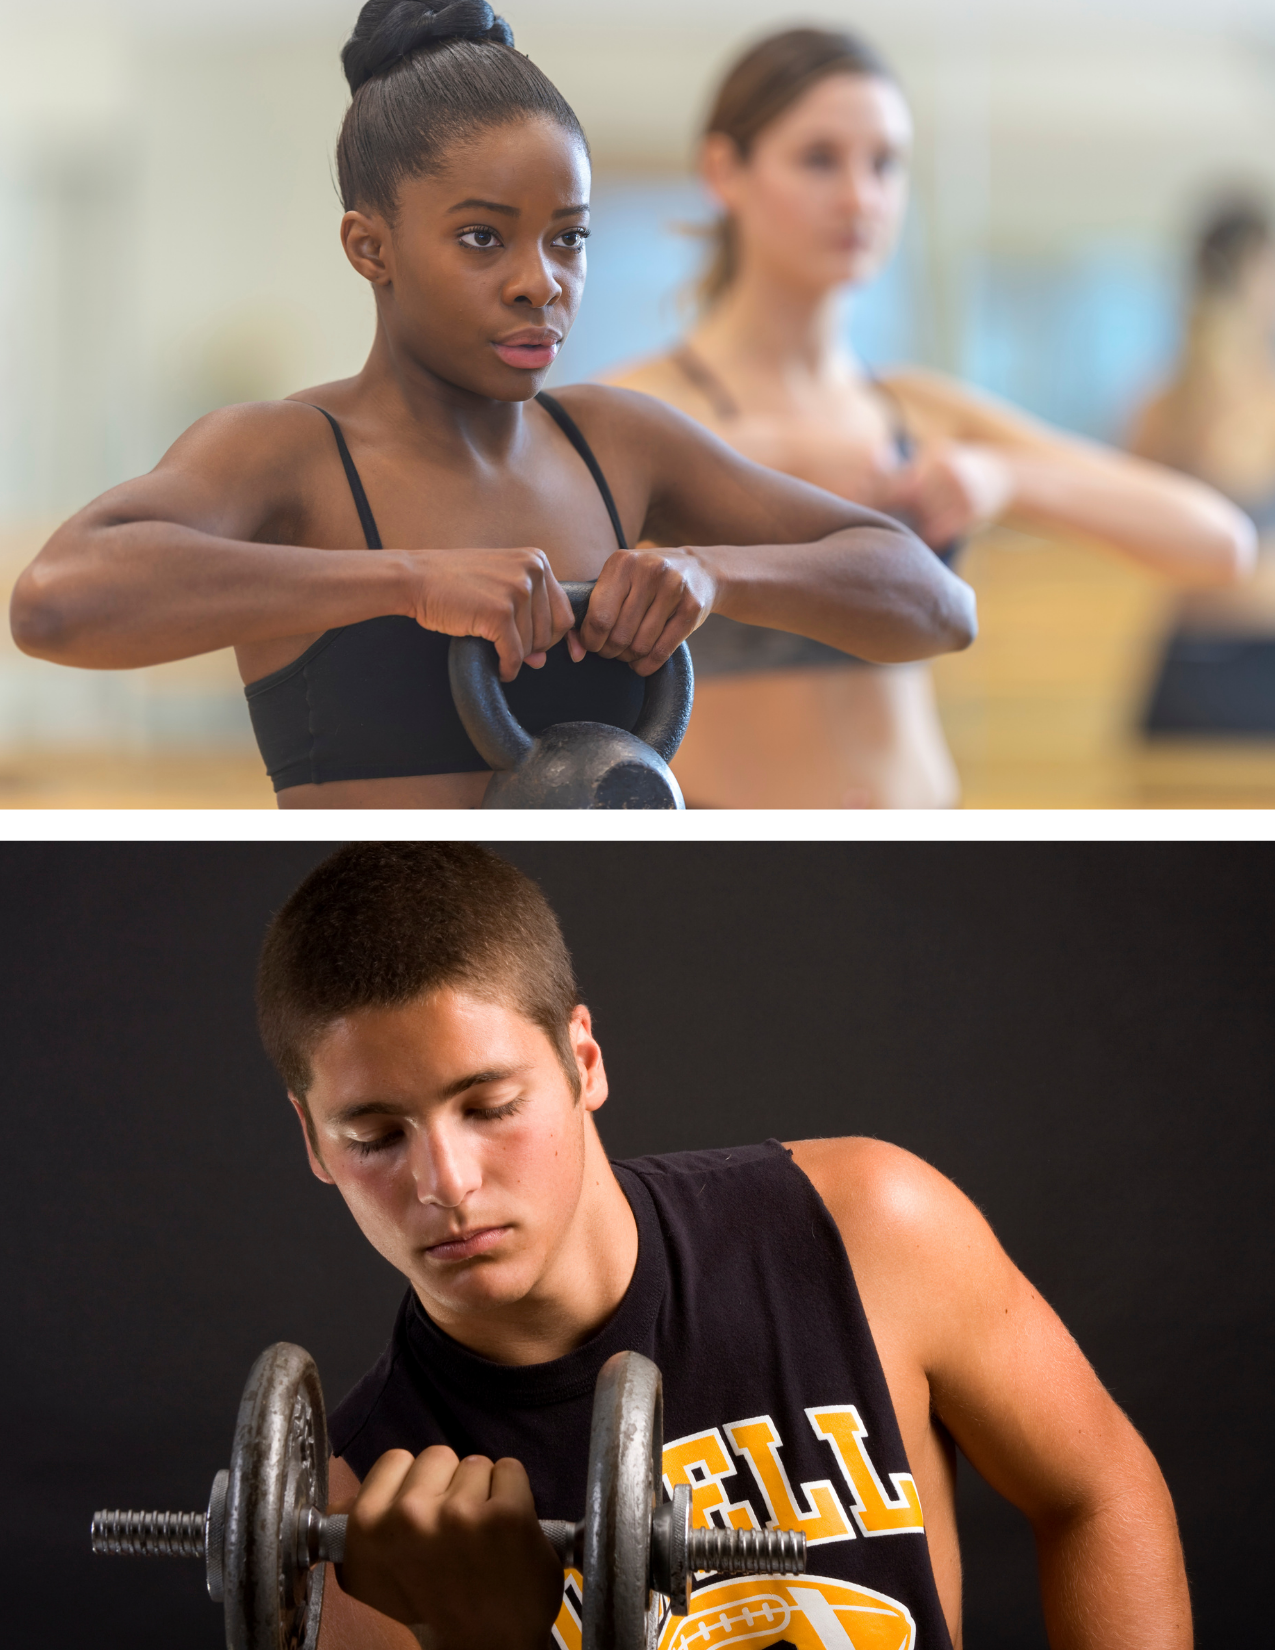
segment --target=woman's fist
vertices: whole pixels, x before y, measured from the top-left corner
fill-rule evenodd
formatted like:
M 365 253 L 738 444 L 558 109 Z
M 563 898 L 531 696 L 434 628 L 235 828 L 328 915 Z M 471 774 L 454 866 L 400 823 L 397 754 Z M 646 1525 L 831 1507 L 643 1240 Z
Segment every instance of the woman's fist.
M 716 580 L 694 549 L 628 549 L 612 553 L 600 573 L 579 633 L 579 646 L 574 637 L 569 639 L 573 658 L 580 659 L 586 650 L 630 663 L 639 676 L 648 676 L 663 665 L 680 643 L 693 633 L 713 609 L 717 591 Z
M 878 508 L 906 521 L 927 544 L 937 549 L 997 519 L 1012 502 L 1014 487 L 1013 474 L 1007 457 L 991 447 L 946 441 L 924 445 L 913 460 L 885 483 Z
M 499 657 L 501 681 L 512 681 L 524 663 L 538 669 L 545 664 L 545 654 L 574 624 L 571 606 L 543 551 L 529 547 L 503 550 L 456 549 L 406 552 L 412 569 L 412 615 L 424 628 L 453 636 L 481 636 L 494 643 Z

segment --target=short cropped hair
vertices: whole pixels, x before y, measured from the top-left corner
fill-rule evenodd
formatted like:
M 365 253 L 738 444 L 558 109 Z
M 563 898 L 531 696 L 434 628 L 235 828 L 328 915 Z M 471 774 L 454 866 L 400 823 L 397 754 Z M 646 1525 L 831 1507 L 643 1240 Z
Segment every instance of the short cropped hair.
M 441 987 L 458 986 L 485 1000 L 506 1004 L 545 1031 L 578 1098 L 581 1084 L 568 1029 L 579 995 L 571 960 L 555 915 L 538 886 L 517 868 L 482 847 L 460 843 L 363 843 L 343 846 L 311 872 L 274 917 L 265 937 L 257 978 L 258 1019 L 264 1046 L 291 1093 L 303 1103 L 313 1079 L 311 1056 L 318 1041 L 337 1019 L 360 1008 L 403 1006 Z

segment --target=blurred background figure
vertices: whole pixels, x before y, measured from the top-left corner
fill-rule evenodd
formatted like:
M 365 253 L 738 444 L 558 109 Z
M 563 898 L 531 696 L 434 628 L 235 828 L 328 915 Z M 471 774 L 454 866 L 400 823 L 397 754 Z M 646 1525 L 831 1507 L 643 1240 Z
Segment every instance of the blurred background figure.
M 877 277 L 895 250 L 906 206 L 913 122 L 903 93 L 884 61 L 864 40 L 841 31 L 794 29 L 764 38 L 732 66 L 717 91 L 705 133 L 700 165 L 719 212 L 695 328 L 674 350 L 615 375 L 613 381 L 658 396 L 705 423 L 748 456 L 908 521 L 943 560 L 953 560 L 969 534 L 1007 517 L 1030 528 L 1083 532 L 1183 583 L 1227 584 L 1250 569 L 1252 529 L 1221 497 L 1163 471 L 1061 435 L 946 377 L 896 367 L 877 377 L 867 371 L 839 332 L 839 298 Z M 960 784 L 942 735 L 927 666 L 868 667 L 829 646 L 712 617 L 692 640 L 698 699 L 676 769 L 688 802 L 717 807 L 941 807 L 955 804 Z
M 61 0 L 57 8 L 0 0 L 0 224 L 0 586 L 5 589 L 60 520 L 117 481 L 146 469 L 201 412 L 350 375 L 363 362 L 371 318 L 366 294 L 342 255 L 329 157 L 347 97 L 337 58 L 358 0 Z M 1125 440 L 1135 409 L 1174 374 L 1182 301 L 1182 230 L 1215 178 L 1245 180 L 1258 200 L 1275 195 L 1275 72 L 1268 0 L 967 0 L 857 0 L 849 9 L 819 2 L 800 22 L 863 31 L 897 72 L 914 121 L 911 201 L 897 254 L 836 329 L 870 370 L 903 360 L 974 386 L 1060 429 L 1106 443 Z M 938 710 L 967 806 L 1275 805 L 1275 757 L 1263 742 L 1140 741 L 1136 729 L 1174 607 L 1163 578 L 1074 537 L 1044 540 L 997 528 L 973 536 L 960 565 L 979 591 L 981 636 L 975 648 L 934 668 Z M 689 167 L 714 89 L 746 44 L 797 20 L 769 0 L 652 1 L 637 10 L 619 0 L 505 0 L 519 42 L 578 110 L 594 151 L 593 227 L 585 305 L 552 375 L 560 385 L 670 350 L 689 328 L 678 297 L 697 276 L 704 246 L 681 227 L 710 222 L 714 207 Z M 19 655 L 0 627 L 0 805 L 271 806 L 233 661 L 224 654 L 133 672 L 72 671 Z
M 1189 301 L 1181 353 L 1170 382 L 1147 402 L 1134 420 L 1132 450 L 1208 481 L 1234 499 L 1251 517 L 1264 543 L 1255 578 L 1236 591 L 1195 593 L 1180 604 L 1148 704 L 1144 725 L 1151 734 L 1275 735 L 1275 233 L 1268 209 L 1255 199 L 1222 199 L 1204 221 L 1193 250 Z
M 1201 478 L 1237 501 L 1264 535 L 1275 533 L 1275 239 L 1268 211 L 1254 200 L 1222 203 L 1203 225 L 1194 250 L 1190 304 L 1181 354 L 1170 382 L 1146 403 L 1135 420 L 1131 446 L 1139 454 Z

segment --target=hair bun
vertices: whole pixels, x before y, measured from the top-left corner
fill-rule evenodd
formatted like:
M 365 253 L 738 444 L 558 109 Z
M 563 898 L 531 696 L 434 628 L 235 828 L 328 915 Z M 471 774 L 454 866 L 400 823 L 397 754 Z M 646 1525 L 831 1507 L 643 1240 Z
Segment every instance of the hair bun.
M 439 5 L 435 0 L 367 0 L 340 57 L 352 94 L 369 79 L 385 72 L 421 46 L 455 39 L 514 46 L 513 32 L 503 18 L 496 16 L 487 0 L 454 0 Z

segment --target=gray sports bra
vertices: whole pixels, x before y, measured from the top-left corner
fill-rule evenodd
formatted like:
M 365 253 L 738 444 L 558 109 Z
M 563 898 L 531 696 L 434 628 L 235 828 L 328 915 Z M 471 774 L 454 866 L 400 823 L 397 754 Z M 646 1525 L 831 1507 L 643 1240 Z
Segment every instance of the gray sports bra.
M 750 626 L 714 613 L 689 640 L 697 681 L 709 676 L 810 668 L 872 667 L 869 662 L 824 643 L 787 632 Z M 740 416 L 741 410 L 722 379 L 686 344 L 671 356 L 680 371 L 703 394 L 723 422 Z M 899 401 L 887 387 L 874 379 L 873 385 L 891 407 L 894 444 L 901 463 L 910 460 L 916 448 Z M 958 541 L 935 552 L 949 566 L 963 545 Z

